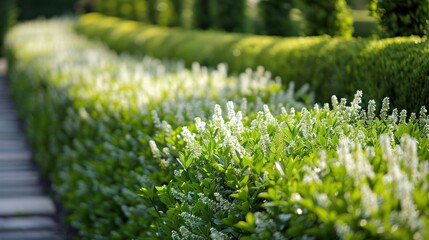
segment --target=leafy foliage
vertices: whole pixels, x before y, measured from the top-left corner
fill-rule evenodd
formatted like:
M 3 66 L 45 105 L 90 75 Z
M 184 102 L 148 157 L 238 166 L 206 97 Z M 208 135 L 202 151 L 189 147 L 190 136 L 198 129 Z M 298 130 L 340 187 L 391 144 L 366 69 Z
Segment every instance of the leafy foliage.
M 210 0 L 194 0 L 193 7 L 193 24 L 195 28 L 200 29 L 207 29 L 211 28 L 213 24 L 212 21 L 211 14 L 212 14 L 210 10 L 211 8 Z
M 13 0 L 15 1 L 19 10 L 18 19 L 21 20 L 29 20 L 38 18 L 42 17 L 49 18 L 60 15 L 73 13 L 75 9 L 76 0 L 57 0 L 53 1 L 49 0 L 33 0 L 29 1 L 25 0 Z M 2 0 L 2 2 L 7 1 L 9 0 Z
M 362 89 L 366 94 L 364 98 L 364 106 L 371 98 L 380 103 L 385 96 L 390 97 L 392 106 L 418 112 L 421 105 L 429 106 L 429 70 L 427 58 L 429 51 L 429 44 L 425 38 L 413 37 L 393 38 L 380 40 L 332 38 L 325 36 L 301 38 L 287 38 L 234 34 L 229 34 L 211 31 L 207 32 L 160 28 L 103 16 L 98 14 L 88 14 L 79 19 L 78 30 L 85 35 L 103 41 L 110 47 L 118 51 L 132 52 L 137 55 L 146 55 L 163 59 L 180 59 L 185 61 L 187 68 L 196 61 L 204 65 L 214 67 L 223 62 L 227 63 L 231 72 L 238 73 L 261 65 L 272 72 L 274 76 L 280 76 L 286 85 L 290 81 L 294 81 L 299 87 L 305 83 L 310 83 L 319 102 L 328 102 L 332 94 L 344 97 L 352 98 L 356 89 Z
M 383 0 L 371 0 L 370 5 L 370 10 L 373 16 L 379 19 L 379 23 L 382 29 L 382 35 L 389 37 L 400 36 L 408 36 L 413 35 L 424 36 L 428 35 L 429 27 L 429 0 L 411 0 L 405 1 Z
M 292 87 L 287 93 L 280 84 L 272 81 L 270 73 L 260 68 L 255 71 L 249 70 L 237 77 L 228 77 L 226 65 L 220 65 L 218 69 L 210 70 L 195 63 L 190 71 L 180 62 L 169 62 L 148 58 L 138 59 L 125 55 L 119 56 L 96 43 L 90 42 L 72 32 L 72 22 L 53 20 L 19 24 L 8 36 L 7 45 L 11 84 L 21 116 L 26 119 L 29 139 L 37 152 L 36 159 L 55 184 L 55 189 L 70 213 L 69 222 L 80 231 L 82 239 L 126 239 L 131 238 L 146 239 L 157 236 L 152 234 L 152 225 L 157 215 L 152 208 L 153 201 L 145 202 L 138 196 L 140 187 L 151 189 L 155 186 L 168 183 L 172 177 L 175 160 L 154 158 L 151 151 L 151 141 L 180 146 L 184 141 L 174 132 L 181 133 L 181 127 L 192 121 L 197 116 L 203 119 L 211 115 L 213 104 L 225 104 L 229 99 L 237 104 L 247 105 L 249 110 L 261 108 L 264 101 L 271 106 L 300 108 L 305 106 L 296 100 Z M 309 99 L 309 95 L 301 94 L 302 99 Z M 171 149 L 172 154 L 178 150 Z
M 262 111 L 243 113 L 241 108 L 237 109 L 232 102 L 226 104 L 226 114 L 222 114 L 222 108 L 216 104 L 213 116 L 206 122 L 196 119 L 195 123 L 182 128 L 180 135 L 185 143 L 184 147 L 180 147 L 176 158 L 178 163 L 173 178 L 168 184 L 157 187 L 153 191 L 143 188 L 143 198 L 152 200 L 159 216 L 153 230 L 163 239 L 249 239 L 328 238 L 361 239 L 384 238 L 405 239 L 413 237 L 424 239 L 428 236 L 427 198 L 423 197 L 429 191 L 427 182 L 429 170 L 428 119 L 423 107 L 419 119 L 415 119 L 415 114 L 408 121 L 404 112 L 399 115 L 397 108 L 390 111 L 387 97 L 383 103 L 380 116 L 375 115 L 375 103 L 371 102 L 367 110 L 363 110 L 360 105 L 362 93 L 358 91 L 348 107 L 344 98 L 339 103 L 336 97 L 332 97 L 332 105 L 325 104 L 324 108 L 304 109 L 299 112 L 283 110 L 274 115 L 266 104 Z M 154 158 L 171 158 L 167 155 L 157 155 L 154 150 Z M 157 147 L 164 147 L 161 141 Z
M 213 0 L 213 14 L 211 15 L 213 19 L 212 21 L 214 27 L 224 30 L 228 32 L 242 32 L 245 24 L 246 18 L 245 14 L 246 2 L 245 0 L 237 0 L 233 1 L 227 0 Z
M 182 26 L 182 14 L 184 5 L 183 0 L 171 0 L 172 8 L 172 18 L 170 22 L 169 26 Z
M 3 43 L 7 32 L 16 21 L 17 15 L 17 11 L 15 2 L 12 0 L 5 0 L 0 2 L 0 55 L 3 55 Z
M 262 24 L 266 34 L 270 35 L 289 36 L 294 33 L 293 29 L 294 27 L 291 20 L 290 16 L 290 12 L 293 6 L 293 1 L 289 0 L 288 1 L 280 0 L 264 0 L 259 2 L 259 8 L 261 19 Z
M 13 29 L 7 39 L 11 83 L 21 115 L 27 119 L 28 135 L 36 151 L 38 161 L 54 181 L 56 190 L 69 210 L 71 224 L 78 229 L 83 239 L 276 239 L 300 238 L 389 239 L 426 239 L 429 235 L 428 194 L 429 186 L 429 118 L 423 106 L 418 115 L 412 113 L 409 118 L 406 110 L 391 109 L 389 98 L 385 98 L 378 115 L 375 101 L 370 101 L 366 110 L 361 107 L 362 91 L 357 91 L 352 102 L 332 96 L 331 103 L 307 109 L 297 98 L 309 102 L 306 89 L 283 91 L 281 84 L 271 81 L 271 74 L 260 67 L 254 71 L 248 70 L 237 77 L 228 77 L 225 64 L 213 71 L 194 63 L 190 71 L 181 62 L 168 62 L 147 58 L 140 61 L 128 55 L 118 55 L 73 33 L 69 21 L 50 20 L 22 24 Z
M 305 27 L 305 33 L 308 35 L 320 35 L 327 34 L 333 36 L 338 36 L 351 37 L 353 32 L 353 19 L 352 21 L 350 10 L 345 0 L 332 0 L 320 1 L 304 0 L 300 0 L 297 2 L 301 5 L 301 9 L 304 15 Z

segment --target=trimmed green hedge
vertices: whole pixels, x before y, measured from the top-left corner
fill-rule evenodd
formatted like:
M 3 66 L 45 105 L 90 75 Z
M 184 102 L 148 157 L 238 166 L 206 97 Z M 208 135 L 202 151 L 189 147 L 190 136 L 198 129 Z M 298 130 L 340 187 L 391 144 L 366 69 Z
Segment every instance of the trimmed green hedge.
M 207 32 L 157 27 L 119 19 L 96 14 L 89 14 L 80 18 L 77 30 L 87 36 L 101 40 L 110 47 L 120 52 L 127 52 L 138 55 L 146 55 L 166 59 L 183 59 L 188 66 L 195 61 L 210 66 L 215 66 L 221 62 L 226 62 L 232 72 L 243 72 L 247 67 L 254 68 L 259 65 L 264 66 L 276 76 L 280 76 L 284 82 L 294 81 L 298 86 L 309 83 L 316 92 L 317 100 L 321 102 L 327 102 L 332 94 L 347 97 L 352 97 L 356 89 L 360 89 L 367 93 L 364 101 L 366 105 L 369 98 L 380 102 L 384 96 L 389 96 L 393 106 L 415 111 L 422 105 L 429 106 L 429 64 L 428 60 L 429 45 L 425 38 L 413 37 L 392 38 L 380 40 L 331 38 L 324 36 L 320 37 L 298 38 L 284 38 L 223 33 L 211 31 Z
M 3 43 L 7 32 L 13 24 L 15 24 L 17 16 L 17 12 L 16 3 L 12 0 L 4 0 L 0 2 L 0 56 L 3 56 Z
M 262 102 L 269 103 L 273 108 L 292 107 L 301 108 L 305 105 L 295 100 L 293 89 L 285 92 L 279 84 L 271 81 L 270 74 L 259 68 L 257 72 L 248 71 L 237 78 L 228 77 L 225 66 L 220 65 L 218 70 L 209 70 L 194 63 L 192 71 L 185 69 L 182 62 L 163 62 L 151 58 L 137 59 L 125 55 L 119 56 L 97 44 L 89 42 L 72 31 L 72 23 L 68 21 L 51 20 L 30 22 L 16 26 L 8 35 L 6 45 L 9 64 L 9 76 L 20 116 L 26 121 L 27 135 L 36 154 L 35 158 L 54 183 L 54 188 L 70 214 L 69 221 L 79 232 L 83 239 L 146 239 L 156 236 L 152 225 L 156 220 L 151 203 L 147 203 L 138 195 L 141 187 L 149 188 L 168 183 L 171 179 L 173 172 L 179 165 L 173 157 L 162 159 L 153 158 L 149 142 L 154 139 L 159 145 L 167 143 L 167 147 L 176 145 L 178 149 L 170 149 L 174 155 L 183 144 L 179 137 L 165 141 L 164 137 L 180 133 L 182 127 L 193 121 L 196 116 L 204 120 L 211 115 L 215 104 L 225 105 L 228 100 L 247 107 L 248 111 L 262 110 Z
M 408 118 L 406 111 L 391 110 L 388 97 L 383 100 L 380 116 L 376 114 L 375 101 L 370 101 L 366 110 L 361 107 L 362 92 L 357 91 L 352 102 L 332 96 L 332 103 L 307 109 L 295 98 L 309 98 L 304 89 L 294 92 L 293 87 L 284 92 L 281 85 L 272 81 L 270 74 L 260 67 L 254 72 L 248 70 L 237 77 L 228 77 L 225 65 L 220 65 L 217 70 L 209 70 L 194 62 L 191 70 L 185 69 L 182 62 L 169 62 L 148 58 L 139 59 L 125 55 L 118 55 L 75 34 L 69 21 L 50 20 L 20 24 L 9 33 L 6 44 L 10 68 L 9 77 L 20 115 L 26 120 L 28 135 L 36 152 L 36 159 L 53 180 L 56 190 L 70 213 L 69 222 L 80 231 L 80 239 L 246 239 L 285 239 L 298 238 L 335 239 L 427 239 L 429 235 L 429 119 L 425 108 Z

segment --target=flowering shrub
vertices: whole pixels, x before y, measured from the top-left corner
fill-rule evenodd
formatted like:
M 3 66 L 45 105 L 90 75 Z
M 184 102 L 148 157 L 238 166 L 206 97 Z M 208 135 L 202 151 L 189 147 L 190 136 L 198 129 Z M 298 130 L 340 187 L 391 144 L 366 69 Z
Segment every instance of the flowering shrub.
M 385 97 L 390 97 L 392 106 L 418 112 L 421 105 L 429 106 L 429 91 L 427 78 L 429 71 L 428 61 L 429 45 L 425 38 L 414 37 L 391 38 L 382 40 L 376 39 L 358 39 L 331 38 L 327 36 L 299 38 L 285 38 L 223 33 L 211 31 L 193 31 L 171 28 L 165 28 L 139 24 L 135 22 L 108 17 L 98 14 L 88 14 L 79 19 L 78 26 L 79 32 L 85 35 L 102 41 L 112 48 L 121 52 L 127 51 L 137 55 L 146 55 L 162 59 L 183 59 L 188 67 L 196 61 L 204 65 L 215 67 L 221 62 L 226 62 L 232 72 L 239 73 L 245 71 L 247 67 L 255 68 L 259 65 L 263 66 L 276 76 L 280 76 L 285 83 L 292 81 L 298 84 L 310 83 L 319 102 L 328 102 L 332 94 L 353 98 L 356 89 L 364 90 L 365 94 L 364 105 L 372 98 L 379 102 Z M 331 1 L 320 1 L 316 4 L 324 4 Z
M 53 181 L 55 189 L 70 213 L 69 220 L 84 239 L 285 239 L 293 238 L 392 239 L 425 239 L 429 237 L 428 195 L 429 191 L 429 118 L 424 106 L 417 115 L 404 110 L 390 109 L 390 99 L 384 98 L 378 115 L 375 101 L 370 101 L 364 110 L 361 105 L 362 91 L 357 91 L 352 102 L 332 96 L 331 103 L 308 108 L 311 97 L 304 88 L 294 92 L 293 86 L 284 92 L 279 81 L 272 81 L 271 74 L 261 67 L 254 71 L 249 70 L 236 77 L 227 75 L 225 64 L 212 71 L 195 63 L 189 71 L 179 62 L 169 62 L 148 58 L 139 59 L 125 55 L 118 55 L 97 44 L 80 37 L 71 31 L 72 21 L 51 20 L 21 24 L 11 31 L 7 39 L 11 83 L 21 115 L 26 119 L 29 137 L 36 152 L 36 158 Z
M 152 156 L 153 140 L 159 145 L 165 142 L 166 146 L 175 145 L 179 148 L 184 143 L 176 133 L 181 133 L 181 125 L 186 125 L 197 117 L 205 122 L 212 113 L 213 104 L 224 105 L 229 100 L 249 111 L 262 108 L 264 102 L 274 108 L 289 107 L 303 108 L 305 101 L 311 101 L 311 96 L 303 89 L 295 93 L 292 86 L 285 92 L 282 86 L 271 79 L 271 74 L 260 67 L 255 71 L 248 70 L 237 77 L 228 77 L 226 65 L 219 65 L 218 69 L 208 69 L 195 63 L 190 70 L 185 69 L 182 62 L 169 62 L 148 58 L 138 59 L 125 55 L 119 56 L 103 47 L 78 36 L 71 30 L 73 22 L 61 20 L 22 23 L 11 31 L 7 39 L 7 53 L 10 66 L 9 76 L 20 114 L 26 121 L 28 136 L 36 153 L 36 159 L 53 181 L 55 190 L 70 213 L 69 219 L 71 224 L 78 229 L 83 238 L 94 239 L 106 238 L 113 239 L 126 239 L 131 237 L 147 239 L 151 233 L 150 226 L 155 218 L 151 215 L 152 205 L 145 204 L 138 195 L 139 189 L 169 183 L 175 166 L 169 158 L 159 159 Z M 180 149 L 161 148 L 162 154 L 174 154 Z
M 323 108 L 303 109 L 299 112 L 283 109 L 275 115 L 266 104 L 262 111 L 245 113 L 231 102 L 226 103 L 226 113 L 222 114 L 222 108 L 215 104 L 213 116 L 207 121 L 196 118 L 194 123 L 182 128 L 180 135 L 185 144 L 179 150 L 177 156 L 171 154 L 171 150 L 158 151 L 164 145 L 151 147 L 155 158 L 168 159 L 177 165 L 173 179 L 167 184 L 151 189 L 143 189 L 143 198 L 152 202 L 158 218 L 153 227 L 154 235 L 162 239 L 282 239 L 298 237 L 356 239 L 386 238 L 391 239 L 424 239 L 428 237 L 428 212 L 429 143 L 429 123 L 425 107 L 421 109 L 419 120 L 414 113 L 408 120 L 406 111 L 390 110 L 388 97 L 383 103 L 380 116 L 375 115 L 375 102 L 371 101 L 366 111 L 360 105 L 362 94 L 359 90 L 349 106 L 344 98 L 339 102 L 334 95 L 331 105 L 325 104 Z

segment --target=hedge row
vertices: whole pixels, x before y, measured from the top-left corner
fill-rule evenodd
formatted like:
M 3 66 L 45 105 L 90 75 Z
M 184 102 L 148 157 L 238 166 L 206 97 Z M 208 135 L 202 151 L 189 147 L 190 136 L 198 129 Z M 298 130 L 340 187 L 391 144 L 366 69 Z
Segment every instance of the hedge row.
M 196 61 L 204 65 L 215 66 L 221 62 L 226 62 L 232 72 L 240 73 L 249 67 L 254 68 L 260 64 L 272 72 L 274 76 L 279 76 L 286 82 L 293 81 L 299 86 L 309 83 L 316 93 L 318 102 L 327 102 L 332 94 L 351 98 L 356 89 L 362 89 L 367 95 L 364 100 L 365 106 L 369 99 L 375 99 L 378 103 L 386 96 L 390 97 L 393 106 L 410 110 L 417 111 L 421 105 L 429 106 L 429 64 L 427 60 L 429 49 L 429 45 L 425 38 L 413 37 L 393 38 L 380 40 L 360 39 L 348 39 L 324 37 L 298 38 L 283 38 L 235 34 L 228 34 L 210 31 L 206 32 L 158 27 L 96 14 L 88 14 L 80 18 L 77 29 L 83 34 L 103 41 L 110 47 L 120 52 L 127 52 L 138 55 L 146 55 L 164 59 L 183 59 L 188 66 Z
M 4 36 L 5 38 L 7 32 L 12 25 L 16 22 L 17 15 L 17 11 L 15 2 L 12 0 L 5 0 L 0 2 L 0 56 L 4 55 L 3 54 L 3 48 Z
M 139 60 L 125 55 L 120 56 L 75 34 L 70 21 L 51 20 L 20 24 L 11 31 L 7 38 L 7 52 L 9 64 L 9 76 L 20 115 L 26 122 L 28 137 L 36 153 L 36 159 L 44 171 L 53 181 L 55 190 L 70 213 L 69 219 L 72 226 L 78 229 L 83 239 L 147 239 L 153 231 L 151 225 L 157 218 L 151 214 L 153 206 L 147 204 L 138 196 L 140 187 L 148 188 L 168 183 L 171 179 L 173 171 L 180 164 L 176 162 L 157 159 L 152 157 L 149 141 L 154 140 L 162 144 L 169 131 L 178 132 L 197 116 L 204 120 L 212 115 L 214 104 L 225 105 L 227 101 L 233 101 L 238 105 L 242 104 L 250 111 L 262 110 L 262 103 L 268 103 L 273 108 L 289 107 L 303 108 L 303 104 L 293 99 L 301 98 L 291 89 L 286 93 L 278 83 L 271 81 L 269 73 L 260 68 L 255 72 L 247 71 L 238 78 L 228 78 L 225 65 L 220 65 L 218 70 L 209 70 L 194 63 L 192 70 L 186 70 L 181 62 L 164 62 L 148 58 Z M 172 153 L 179 151 L 182 140 L 175 139 L 178 149 L 171 149 Z M 311 97 L 305 94 L 304 98 Z
M 26 118 L 29 137 L 36 151 L 37 160 L 54 181 L 55 188 L 70 213 L 70 223 L 78 229 L 82 239 L 288 239 L 292 238 L 395 239 L 426 239 L 429 235 L 429 183 L 429 120 L 425 108 L 408 118 L 406 111 L 390 110 L 387 97 L 383 102 L 380 116 L 376 116 L 375 102 L 371 101 L 367 110 L 360 108 L 362 92 L 357 91 L 352 102 L 332 97 L 332 103 L 308 109 L 294 99 L 298 96 L 306 96 L 305 91 L 282 90 L 280 85 L 269 80 L 271 75 L 259 67 L 256 72 L 248 70 L 237 78 L 227 77 L 226 66 L 220 65 L 218 70 L 210 71 L 196 63 L 187 71 L 181 62 L 163 62 L 148 58 L 140 60 L 126 55 L 119 56 L 96 44 L 79 37 L 71 31 L 71 22 L 52 20 L 47 22 L 35 22 L 18 25 L 8 36 L 7 43 L 11 85 L 22 117 Z

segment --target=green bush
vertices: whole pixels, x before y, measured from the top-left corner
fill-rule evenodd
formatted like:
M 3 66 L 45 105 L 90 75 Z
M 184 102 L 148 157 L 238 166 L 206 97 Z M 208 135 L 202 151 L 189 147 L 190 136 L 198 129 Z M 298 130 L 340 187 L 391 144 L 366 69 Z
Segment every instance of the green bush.
M 260 16 L 262 24 L 262 28 L 265 34 L 269 35 L 290 36 L 295 34 L 294 27 L 291 20 L 290 13 L 293 6 L 293 1 L 291 0 L 286 1 L 282 0 L 264 0 L 259 2 L 259 8 Z
M 16 21 L 17 15 L 17 11 L 16 4 L 14 0 L 5 0 L 0 2 L 0 56 L 3 55 L 3 43 L 7 32 L 10 28 Z
M 26 117 L 31 141 L 37 152 L 36 159 L 53 178 L 59 193 L 70 213 L 70 221 L 79 231 L 83 239 L 231 239 L 278 239 L 294 237 L 339 238 L 424 238 L 428 237 L 427 193 L 429 120 L 423 107 L 418 120 L 414 114 L 408 120 L 406 112 L 389 109 L 388 98 L 383 102 L 380 116 L 376 117 L 374 101 L 365 111 L 361 107 L 361 91 L 349 105 L 332 97 L 332 104 L 296 112 L 291 106 L 301 109 L 303 105 L 294 101 L 293 90 L 281 91 L 281 86 L 270 81 L 270 74 L 260 68 L 255 72 L 248 70 L 237 78 L 228 78 L 224 65 L 214 72 L 194 63 L 192 71 L 186 70 L 181 63 L 169 63 L 147 58 L 141 62 L 129 56 L 118 56 L 95 44 L 78 37 L 70 31 L 70 23 L 51 21 L 19 25 L 8 37 L 7 48 L 11 68 L 10 77 L 20 114 Z
M 213 11 L 212 18 L 213 27 L 224 30 L 228 32 L 243 32 L 246 19 L 245 13 L 246 9 L 246 0 L 236 0 L 232 1 L 228 0 L 213 0 Z
M 157 6 L 158 0 L 146 0 L 146 13 L 148 17 L 149 23 L 153 24 L 157 24 L 158 22 L 158 11 Z
M 194 0 L 193 7 L 193 26 L 198 29 L 204 29 L 202 30 L 208 29 L 213 27 L 212 18 L 211 16 L 212 14 L 210 10 L 211 8 L 211 1 L 213 0 Z
M 428 35 L 429 27 L 429 0 L 413 0 L 403 1 L 385 0 L 381 1 L 377 0 L 371 0 L 370 9 L 373 15 L 378 19 L 382 29 L 382 35 L 387 37 L 416 35 L 421 36 Z
M 280 84 L 272 81 L 271 74 L 260 67 L 255 71 L 248 70 L 236 77 L 228 77 L 225 64 L 212 71 L 195 63 L 189 71 L 179 62 L 169 62 L 148 58 L 140 60 L 124 54 L 118 55 L 71 32 L 71 22 L 49 21 L 22 24 L 11 31 L 7 39 L 8 58 L 11 64 L 10 80 L 20 113 L 27 121 L 28 135 L 36 151 L 36 159 L 54 180 L 55 186 L 70 214 L 69 222 L 79 230 L 81 239 L 283 239 L 287 238 L 402 239 L 425 239 L 429 236 L 428 187 L 429 173 L 429 119 L 425 108 L 421 108 L 419 116 L 412 114 L 408 118 L 406 110 L 391 109 L 388 97 L 381 104 L 380 114 L 376 114 L 376 103 L 371 101 L 366 110 L 361 107 L 362 91 L 357 91 L 352 101 L 332 97 L 331 104 L 317 105 L 310 109 L 295 100 L 309 98 L 304 88 L 295 92 L 292 85 L 284 92 Z
M 303 0 L 298 1 L 301 11 L 303 12 L 305 25 L 305 33 L 310 36 L 315 35 L 320 35 L 327 34 L 331 36 L 338 36 L 351 37 L 353 32 L 353 21 L 351 17 L 350 10 L 345 0 L 327 0 L 323 1 Z
M 293 81 L 299 86 L 309 83 L 316 93 L 318 102 L 327 102 L 333 94 L 343 97 L 352 97 L 356 89 L 361 89 L 367 93 L 364 102 L 365 106 L 370 98 L 380 102 L 384 96 L 390 96 L 392 106 L 418 112 L 418 106 L 423 105 L 429 106 L 429 70 L 427 58 L 429 51 L 428 42 L 423 38 L 415 37 L 383 39 L 384 40 L 331 38 L 326 36 L 305 38 L 284 38 L 235 34 L 228 34 L 212 31 L 206 32 L 163 28 L 124 21 L 95 14 L 88 14 L 79 19 L 78 28 L 81 33 L 102 40 L 118 51 L 125 51 L 139 55 L 148 55 L 154 57 L 168 59 L 183 59 L 188 67 L 195 61 L 208 66 L 215 66 L 222 62 L 226 62 L 231 72 L 240 73 L 249 67 L 256 68 L 259 64 L 272 72 L 274 76 L 280 76 L 285 83 Z M 112 21 L 116 24 L 103 24 L 104 20 Z M 129 29 L 132 24 L 135 29 Z
M 125 55 L 118 56 L 97 44 L 88 41 L 72 32 L 70 22 L 53 20 L 26 23 L 18 26 L 8 35 L 7 50 L 10 67 L 9 76 L 20 115 L 25 119 L 30 142 L 37 153 L 35 158 L 54 183 L 54 188 L 70 213 L 69 223 L 78 229 L 82 239 L 140 239 L 157 238 L 156 234 L 150 235 L 154 230 L 151 226 L 155 220 L 151 205 L 147 205 L 138 195 L 141 187 L 149 188 L 168 183 L 178 163 L 171 159 L 160 160 L 153 158 L 150 148 L 150 140 L 156 140 L 159 145 L 170 129 L 178 131 L 197 116 L 204 119 L 210 115 L 214 104 L 225 104 L 229 100 L 246 105 L 249 111 L 262 108 L 262 103 L 266 102 L 276 108 L 293 106 L 301 109 L 303 104 L 295 100 L 292 88 L 286 93 L 278 83 L 270 82 L 270 74 L 261 69 L 256 72 L 248 71 L 242 74 L 239 82 L 237 77 L 228 77 L 225 66 L 221 65 L 218 70 L 209 70 L 194 63 L 192 70 L 186 70 L 181 62 L 168 62 L 147 58 L 141 60 Z
M 34 19 L 40 17 L 44 17 L 48 18 L 65 14 L 69 14 L 74 12 L 75 3 L 78 1 L 74 0 L 54 0 L 56 1 L 48 0 L 16 0 L 19 11 L 18 20 L 27 20 Z
M 171 1 L 172 9 L 172 17 L 169 26 L 182 26 L 182 16 L 184 3 L 183 0 L 169 0 Z

